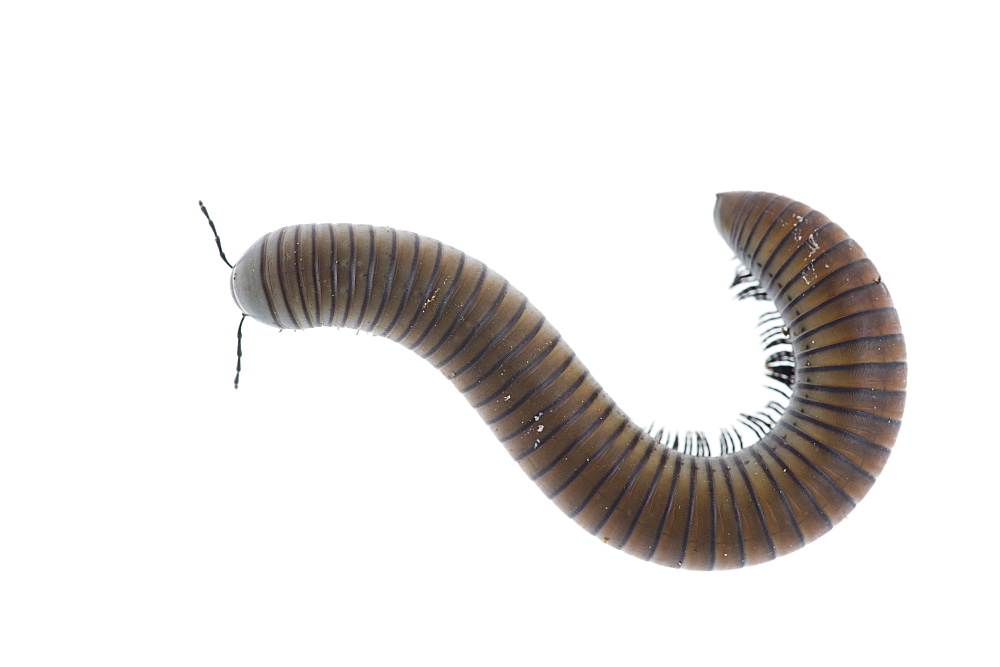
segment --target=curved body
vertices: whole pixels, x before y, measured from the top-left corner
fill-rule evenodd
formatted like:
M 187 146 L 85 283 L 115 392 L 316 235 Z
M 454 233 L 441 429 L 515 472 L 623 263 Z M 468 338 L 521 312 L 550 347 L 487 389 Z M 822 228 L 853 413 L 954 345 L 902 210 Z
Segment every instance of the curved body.
M 905 395 L 905 348 L 896 312 L 877 271 L 856 243 L 824 215 L 790 199 L 765 193 L 727 193 L 719 196 L 715 218 L 720 232 L 777 307 L 791 338 L 795 368 L 791 399 L 781 419 L 754 445 L 720 456 L 694 456 L 663 445 L 629 419 L 601 387 L 555 329 L 517 289 L 478 260 L 435 240 L 390 228 L 347 225 L 298 225 L 277 230 L 259 239 L 237 263 L 232 276 L 233 297 L 244 313 L 279 329 L 333 326 L 365 330 L 407 346 L 439 369 L 470 402 L 517 463 L 568 516 L 604 541 L 633 555 L 669 566 L 701 569 L 732 568 L 766 561 L 798 548 L 832 528 L 865 495 L 886 462 L 899 427 Z

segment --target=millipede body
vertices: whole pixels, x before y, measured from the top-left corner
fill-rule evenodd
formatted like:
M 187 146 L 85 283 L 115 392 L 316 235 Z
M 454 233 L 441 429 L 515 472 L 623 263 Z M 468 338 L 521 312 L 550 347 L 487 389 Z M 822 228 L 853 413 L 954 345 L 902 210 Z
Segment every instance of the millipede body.
M 767 561 L 796 549 L 828 531 L 860 502 L 886 463 L 901 422 L 906 384 L 905 348 L 898 317 L 878 271 L 856 243 L 824 215 L 794 200 L 767 193 L 734 192 L 717 196 L 716 226 L 754 281 L 749 291 L 772 302 L 784 326 L 787 367 L 776 372 L 790 389 L 779 418 L 759 423 L 758 441 L 711 456 L 683 449 L 638 427 L 606 393 L 552 325 L 507 280 L 467 254 L 429 238 L 397 229 L 345 224 L 296 225 L 277 230 L 256 241 L 233 268 L 232 295 L 243 313 L 273 327 L 293 329 L 327 326 L 354 328 L 394 340 L 422 356 L 453 382 L 528 476 L 569 516 L 604 542 L 638 557 L 669 566 L 699 569 L 733 568 Z

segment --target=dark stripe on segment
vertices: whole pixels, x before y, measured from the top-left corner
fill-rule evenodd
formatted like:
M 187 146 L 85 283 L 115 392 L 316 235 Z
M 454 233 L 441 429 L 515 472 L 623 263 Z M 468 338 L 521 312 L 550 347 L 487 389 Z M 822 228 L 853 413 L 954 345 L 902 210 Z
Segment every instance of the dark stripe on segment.
M 553 499 L 561 493 L 573 483 L 579 476 L 586 469 L 606 452 L 629 424 L 630 420 L 627 417 L 622 419 L 612 434 L 610 434 L 592 454 L 580 464 L 565 481 L 554 490 L 547 494 L 548 499 Z M 626 450 L 615 464 L 615 471 L 621 462 L 630 450 L 627 447 Z M 638 439 L 638 433 L 630 444 L 633 445 Z M 568 515 L 575 516 L 579 509 Z M 609 471 L 602 479 L 606 479 Z
M 764 516 L 763 510 L 751 483 L 749 475 L 741 458 L 742 454 L 740 456 L 732 457 L 743 480 L 748 493 L 751 499 L 751 503 L 756 512 L 765 540 L 767 544 L 769 560 L 774 559 L 776 556 L 774 543 Z M 748 451 L 752 452 L 752 448 L 747 448 L 744 452 Z
M 644 558 L 648 561 L 652 559 L 663 536 L 663 532 L 667 517 L 673 507 L 676 491 L 677 482 L 683 458 L 682 456 L 676 456 L 675 459 L 673 473 L 670 486 L 662 515 L 659 520 L 657 529 L 654 535 L 654 539 L 648 548 L 648 552 Z
M 409 322 L 400 334 L 390 338 L 390 340 L 399 343 L 410 334 L 424 312 L 422 305 L 427 303 L 431 295 L 436 288 L 439 277 L 443 252 L 443 245 L 439 242 L 435 241 L 436 247 L 435 257 L 431 275 L 427 281 L 427 285 L 420 296 L 417 307 Z
M 627 544 L 654 494 L 655 489 L 667 464 L 668 452 L 666 448 L 660 447 L 660 458 L 656 465 L 653 477 L 643 497 L 642 501 L 623 536 L 614 546 L 620 550 Z M 647 449 L 647 454 L 637 467 L 639 471 L 653 451 L 657 449 L 657 444 L 652 438 L 648 438 L 649 442 Z M 605 518 L 604 522 L 612 515 L 608 514 Z M 597 529 L 603 526 L 603 522 Z
M 377 270 L 377 257 L 375 241 L 375 232 L 374 227 L 368 226 L 369 240 L 369 254 L 366 274 L 364 280 L 365 289 L 356 322 L 348 327 L 354 329 L 360 329 L 370 303 L 374 277 Z
M 258 261 L 260 269 L 259 274 L 261 285 L 261 290 L 265 297 L 268 306 L 268 310 L 271 314 L 272 320 L 277 327 L 282 328 L 271 294 L 272 290 L 267 283 L 267 252 L 268 242 L 270 238 L 270 234 L 263 238 L 261 245 L 260 256 Z
M 755 209 L 756 200 L 756 196 L 741 197 L 740 206 L 731 225 L 727 241 L 731 248 L 742 248 L 742 246 L 738 241 L 743 235 L 745 230 L 750 222 L 750 217 Z M 752 226 L 755 227 L 764 215 L 770 203 L 777 199 L 779 195 L 774 195 L 772 199 L 759 210 Z
M 894 333 L 876 336 L 865 336 L 843 340 L 817 347 L 812 347 L 805 351 L 796 353 L 795 356 L 797 366 L 801 366 L 800 361 L 804 361 L 808 357 L 821 353 L 858 343 L 884 343 L 887 347 L 894 342 L 901 343 L 905 343 L 903 335 Z
M 596 535 L 604 526 L 616 510 L 621 502 L 630 492 L 656 447 L 655 441 L 650 440 L 645 451 L 636 465 L 631 472 L 620 492 L 610 504 L 606 507 L 605 512 L 598 524 L 590 532 Z M 630 441 L 611 469 L 596 483 L 576 510 L 568 516 L 574 517 L 588 506 L 602 487 L 609 481 L 611 477 L 619 471 L 627 458 L 635 449 L 641 439 L 642 434 L 640 430 Z
M 794 529 L 800 546 L 804 545 L 806 541 L 787 496 L 783 489 L 779 485 L 768 465 L 760 454 L 758 448 L 750 448 L 749 453 L 756 461 L 758 465 L 770 482 L 773 494 L 780 500 L 789 521 L 791 525 Z
M 897 368 L 906 367 L 906 362 L 898 361 L 886 361 L 874 362 L 866 362 L 838 365 L 816 366 L 810 366 L 802 369 L 801 373 L 848 370 L 853 370 L 862 369 L 875 366 L 884 367 L 892 367 Z
M 855 318 L 866 316 L 876 313 L 886 313 L 890 312 L 895 314 L 895 309 L 890 306 L 886 307 L 881 307 L 857 312 L 829 321 L 817 326 L 810 330 L 799 333 L 793 337 L 797 340 L 801 340 L 815 336 L 820 332 L 826 329 L 848 321 Z M 858 339 L 848 339 L 852 341 Z
M 709 542 L 709 569 L 714 569 L 716 557 L 718 522 L 718 511 L 715 497 L 713 461 L 712 457 L 705 457 L 704 461 L 706 468 L 706 478 L 709 501 L 707 509 L 710 511 L 711 532 Z
M 434 354 L 446 343 L 452 343 L 451 338 L 458 326 L 463 322 L 466 315 L 476 302 L 478 298 L 487 275 L 488 271 L 487 267 L 481 264 L 480 274 L 471 292 L 466 298 L 465 302 L 454 316 L 448 329 L 440 338 L 436 344 L 432 346 L 430 350 L 420 355 L 426 359 Z M 443 304 L 441 311 L 443 314 Z
M 726 487 L 729 493 L 730 502 L 735 519 L 736 531 L 736 540 L 739 550 L 739 561 L 742 568 L 746 563 L 746 557 L 745 540 L 743 532 L 743 520 L 741 508 L 737 500 L 731 476 L 731 469 L 725 460 L 723 460 L 721 470 L 726 482 Z
M 539 365 L 551 354 L 556 350 L 561 339 L 557 337 L 550 342 L 546 347 L 536 353 L 536 355 L 525 365 L 510 375 L 503 385 L 498 388 L 494 393 L 487 398 L 473 404 L 474 409 L 478 409 L 495 400 L 510 389 L 513 384 L 521 377 L 535 369 Z
M 731 248 L 735 247 L 734 240 L 738 232 L 745 223 L 745 218 L 749 217 L 749 211 L 752 207 L 751 204 L 753 198 L 748 196 L 741 196 L 734 211 L 731 216 L 732 220 L 729 226 L 727 234 L 723 236 L 724 240 Z
M 808 298 L 828 281 L 842 277 L 844 273 L 857 269 L 859 265 L 872 263 L 865 257 L 860 257 L 849 261 L 845 264 L 824 275 L 823 277 L 807 283 L 807 287 L 790 299 L 781 308 L 782 316 L 791 307 Z M 852 241 L 848 238 L 825 251 L 812 260 L 798 272 L 778 292 L 773 299 L 775 303 L 784 298 L 791 288 L 801 279 L 805 282 L 804 278 L 817 261 L 822 261 L 825 256 L 834 252 L 839 247 Z M 837 294 L 821 302 L 821 306 L 841 294 Z M 786 320 L 786 326 L 790 329 L 792 324 Z
M 520 461 L 539 449 L 545 446 L 561 431 L 572 424 L 582 415 L 592 407 L 596 400 L 601 395 L 601 391 L 597 389 L 568 416 L 559 424 L 554 427 L 551 431 L 541 438 L 537 439 L 536 443 L 525 451 L 517 454 L 512 454 L 515 461 Z M 535 480 L 557 461 L 561 458 L 558 455 L 549 466 L 538 475 L 530 477 Z M 609 405 L 605 412 L 609 413 L 612 406 Z M 573 448 L 571 447 L 564 451 L 568 451 Z
M 560 377 L 566 370 L 576 359 L 575 353 L 571 353 L 562 364 L 548 376 L 540 382 L 534 384 L 527 393 L 511 405 L 508 406 L 505 411 L 486 420 L 485 423 L 491 426 L 507 418 L 538 392 L 543 391 Z M 502 390 L 498 393 L 503 393 Z M 496 395 L 492 398 L 495 399 Z
M 684 560 L 689 542 L 697 496 L 696 491 L 698 472 L 699 458 L 694 458 L 691 463 L 691 472 L 689 477 L 688 502 L 687 513 L 681 538 L 679 554 L 677 558 L 677 562 L 678 566 L 682 565 Z
M 871 483 L 875 482 L 875 476 L 857 464 L 837 449 L 829 446 L 817 440 L 783 419 L 781 425 L 815 447 L 823 451 L 854 471 L 858 475 L 862 477 L 867 481 Z
M 391 237 L 390 246 L 390 254 L 388 264 L 387 273 L 384 282 L 382 295 L 374 317 L 369 327 L 368 331 L 373 331 L 377 329 L 383 315 L 391 293 L 397 269 L 397 233 L 395 228 L 387 228 Z
M 833 527 L 833 523 L 813 494 L 805 484 L 784 461 L 778 454 L 777 447 L 781 441 L 769 433 L 768 436 L 761 440 L 761 446 L 760 451 L 769 454 L 782 470 L 782 474 L 788 477 L 800 490 L 803 495 L 810 503 L 816 512 L 823 520 L 826 524 L 828 529 Z
M 856 504 L 855 500 L 832 478 L 818 466 L 814 463 L 812 459 L 800 451 L 795 447 L 786 443 L 783 439 L 772 432 L 768 434 L 770 442 L 796 457 L 810 468 L 816 476 L 820 478 L 830 487 L 834 489 L 844 502 L 846 502 L 852 509 Z
M 538 411 L 541 413 L 550 413 L 559 405 L 564 402 L 580 388 L 589 376 L 589 372 L 584 369 L 583 373 L 575 380 L 573 384 L 546 406 Z M 503 444 L 524 433 L 523 424 L 511 432 L 502 436 L 497 435 L 498 440 Z M 530 454 L 532 450 L 528 450 L 522 457 Z M 600 392 L 595 392 L 595 397 Z M 514 460 L 520 460 L 518 457 Z
M 860 399 L 869 397 L 873 394 L 878 394 L 888 397 L 901 398 L 905 398 L 905 390 L 897 390 L 869 388 L 831 386 L 802 382 L 805 391 L 811 392 L 823 392 L 840 394 L 855 395 Z
M 745 250 L 745 239 L 752 237 L 752 234 L 748 235 L 744 233 L 748 228 L 755 230 L 762 221 L 772 205 L 781 198 L 779 195 L 772 195 L 770 199 L 761 207 L 752 225 L 749 225 L 750 217 L 755 208 L 754 204 L 757 204 L 757 195 L 745 197 L 746 205 L 746 211 L 743 215 L 738 225 L 734 225 L 729 240 L 731 247 Z M 770 224 L 773 225 L 776 218 L 772 217 Z
M 864 446 L 883 454 L 887 455 L 891 452 L 891 448 L 872 442 L 845 429 L 828 423 L 810 416 L 796 409 L 790 405 L 786 411 L 786 416 L 794 415 L 798 419 L 815 425 L 830 431 L 856 443 Z
M 356 276 L 357 264 L 354 225 L 348 225 L 348 265 L 349 269 L 348 274 L 349 283 L 345 301 L 342 320 L 339 326 L 346 327 L 352 304 L 356 287 Z
M 901 424 L 901 420 L 881 416 L 877 414 L 856 408 L 849 408 L 807 398 L 803 396 L 796 396 L 791 400 L 793 402 L 816 407 L 821 409 L 846 415 L 852 415 L 862 420 L 869 421 L 873 421 L 880 426 L 890 426 L 899 427 Z
M 752 208 L 752 198 L 744 196 L 739 198 L 738 202 L 730 216 L 730 222 L 727 230 L 721 216 L 717 222 L 718 231 L 730 248 L 734 250 L 737 258 L 739 257 L 734 240 L 742 227 L 745 223 L 745 219 L 749 216 L 749 212 Z M 717 208 L 720 204 L 720 201 L 717 197 Z
M 293 245 L 294 243 L 293 260 L 293 264 L 302 312 L 305 316 L 308 329 L 316 326 L 312 319 L 305 293 L 305 279 L 303 273 L 303 264 L 300 249 L 302 225 L 299 225 L 294 228 Z
M 884 292 L 884 288 L 878 283 L 865 283 L 833 295 L 803 313 L 798 314 L 785 320 L 785 326 L 790 332 L 806 318 L 813 317 L 823 309 L 832 305 L 836 305 L 838 301 L 848 299 L 857 296 L 859 292 L 874 289 Z M 853 261 L 828 274 L 787 303 L 782 309 L 782 313 L 794 309 L 800 300 L 808 298 L 813 289 L 819 286 L 829 278 L 833 277 L 841 271 L 853 267 L 860 262 L 869 262 L 865 259 Z
M 294 309 L 288 295 L 288 287 L 285 280 L 284 242 L 285 237 L 288 227 L 280 229 L 275 258 L 276 272 L 278 279 L 280 295 L 284 306 L 293 323 L 293 328 L 298 329 L 304 328 L 296 316 Z M 293 269 L 297 276 L 298 272 L 296 263 L 293 259 Z
M 741 232 L 742 229 L 746 224 L 753 209 L 754 200 L 757 193 L 745 193 L 753 196 L 744 196 L 740 197 L 738 205 L 732 216 L 732 222 L 729 229 L 728 237 L 724 237 L 727 244 L 732 248 L 736 247 L 735 240 Z
M 586 509 L 603 486 L 619 471 L 642 437 L 642 432 L 638 431 L 625 447 L 622 452 L 609 469 L 598 479 L 580 502 L 576 509 L 567 514 L 572 518 Z M 606 508 L 602 518 L 591 531 L 592 535 L 598 533 L 613 513 L 623 497 L 627 494 L 645 465 L 656 445 L 654 441 L 650 441 L 645 451 L 637 464 L 633 469 L 621 492 Z
M 746 268 L 752 272 L 755 271 L 754 264 L 758 265 L 757 271 L 764 265 L 758 261 L 758 256 L 761 250 L 770 238 L 776 227 L 778 222 L 796 203 L 790 199 L 775 216 L 771 218 L 766 229 L 757 234 L 756 226 L 755 224 L 753 232 L 746 237 L 745 244 L 737 247 L 743 249 L 745 257 L 743 261 Z M 749 248 L 749 245 L 756 237 L 756 244 L 751 252 Z M 776 197 L 768 202 L 767 208 L 768 208 L 780 197 Z M 800 224 L 802 220 L 797 220 L 792 226 Z M 803 216 L 804 221 L 807 216 Z
M 418 235 L 413 235 L 414 241 L 413 246 L 414 252 L 410 267 L 400 298 L 396 313 L 385 330 L 382 335 L 388 338 L 398 322 L 406 305 L 409 301 L 410 296 L 416 277 L 419 267 L 421 254 L 420 245 L 421 237 Z
M 792 224 L 781 239 L 774 245 L 766 261 L 760 265 L 758 280 L 761 284 L 762 288 L 770 294 L 770 290 L 778 276 L 780 276 L 789 263 L 794 260 L 802 246 L 794 239 L 794 235 L 801 232 L 798 226 L 813 222 L 810 217 L 817 211 L 811 211 Z M 792 245 L 793 249 L 777 269 L 770 269 L 771 265 L 781 253 L 789 239 L 792 239 Z M 817 234 L 828 225 L 833 223 L 827 221 L 814 229 L 807 237 Z M 770 277 L 765 287 L 765 277 Z
M 796 261 L 801 251 L 809 245 L 808 243 L 801 243 L 793 239 L 794 248 L 776 270 L 764 272 L 783 247 L 789 238 L 793 236 L 794 232 L 799 231 L 798 226 L 808 221 L 805 215 L 802 220 L 793 225 L 772 252 L 762 270 L 761 283 L 768 295 L 772 295 L 776 282 L 792 262 Z M 824 229 L 834 223 L 827 221 L 814 229 L 808 234 L 803 237 L 807 239 L 815 237 Z M 781 287 L 779 293 L 783 293 L 788 286 L 795 282 L 795 278 L 802 275 L 804 269 L 795 273 L 787 283 Z M 826 254 L 829 250 L 843 242 L 843 240 L 820 254 L 817 259 Z M 769 273 L 770 277 L 765 286 L 763 278 Z M 777 294 L 769 299 L 776 303 L 778 299 Z
M 765 229 L 758 233 L 758 228 L 764 220 L 764 215 L 773 204 L 778 201 L 781 197 L 776 196 L 767 202 L 766 206 L 762 209 L 761 214 L 748 233 L 740 239 L 737 246 L 743 250 L 745 266 L 749 270 L 753 271 L 752 265 L 757 261 L 757 256 L 760 250 L 774 230 L 777 224 L 790 208 L 797 203 L 789 199 L 778 212 L 772 215 Z M 758 240 L 752 252 L 750 250 L 749 245 L 754 239 Z
M 545 322 L 544 318 L 539 315 L 539 319 L 533 327 L 527 334 L 489 369 L 481 374 L 478 378 L 469 384 L 459 389 L 460 392 L 464 394 L 479 386 L 484 380 L 489 378 L 505 363 L 511 358 L 522 351 L 527 344 L 536 336 L 543 326 Z
M 326 326 L 334 326 L 334 320 L 336 312 L 338 284 L 337 271 L 338 260 L 337 255 L 338 250 L 336 236 L 336 228 L 332 225 L 328 225 L 330 233 L 330 272 L 331 288 L 330 313 Z
M 520 304 L 515 312 L 507 322 L 487 341 L 483 344 L 478 352 L 464 365 L 454 373 L 453 378 L 459 377 L 479 362 L 485 354 L 493 348 L 499 340 L 503 340 L 506 336 L 519 322 L 521 318 L 525 313 L 529 304 L 527 298 L 522 295 Z M 483 375 L 463 391 L 466 391 L 483 380 Z M 545 319 L 541 318 L 536 328 L 540 328 Z
M 469 334 L 462 342 L 457 344 L 449 355 L 441 361 L 434 364 L 434 368 L 442 368 L 454 359 L 457 355 L 461 353 L 469 343 L 477 337 L 479 333 L 493 317 L 508 293 L 509 282 L 504 279 L 501 287 L 494 301 L 489 308 L 480 318 L 471 329 Z
M 554 459 L 530 476 L 532 480 L 537 480 L 552 469 L 554 466 L 585 441 L 600 427 L 615 407 L 613 403 L 609 402 L 607 406 L 598 417 L 592 420 L 590 424 L 567 445 Z M 548 443 L 542 443 L 539 448 L 543 446 Z
M 310 250 L 313 264 L 312 271 L 314 295 L 313 306 L 315 314 L 314 322 L 314 326 L 322 326 L 322 300 L 320 296 L 321 284 L 319 251 L 317 239 L 319 226 L 310 226 Z
M 441 288 L 436 289 L 433 295 L 430 297 L 431 301 L 424 304 L 423 311 L 431 303 L 435 304 L 434 308 L 429 321 L 423 332 L 419 335 L 415 341 L 407 346 L 409 349 L 413 350 L 422 343 L 437 325 L 459 286 L 462 281 L 462 276 L 465 266 L 466 255 L 460 252 L 458 266 L 454 276 L 448 282 L 448 287 L 443 297 L 438 300 L 437 293 Z
M 771 238 L 772 233 L 776 231 L 779 220 L 793 207 L 796 202 L 790 200 L 770 222 L 767 228 L 759 237 L 753 252 L 749 256 L 746 266 L 749 270 L 754 271 L 753 264 L 757 265 L 755 276 L 762 282 L 767 270 L 774 258 L 785 245 L 786 241 L 793 236 L 800 226 L 808 222 L 815 211 L 811 210 L 797 218 L 788 228 L 780 239 L 774 239 L 774 244 L 770 254 L 764 262 L 760 262 L 758 258 L 760 253 Z

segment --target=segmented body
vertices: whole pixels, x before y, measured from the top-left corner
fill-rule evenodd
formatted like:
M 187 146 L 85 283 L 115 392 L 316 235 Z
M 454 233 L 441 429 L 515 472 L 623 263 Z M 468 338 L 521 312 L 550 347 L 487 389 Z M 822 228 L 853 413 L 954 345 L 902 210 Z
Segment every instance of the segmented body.
M 858 245 L 824 215 L 787 198 L 765 193 L 730 193 L 719 196 L 715 218 L 720 232 L 780 312 L 791 343 L 795 369 L 790 402 L 779 420 L 754 445 L 718 456 L 697 456 L 665 446 L 629 419 L 601 387 L 555 329 L 517 289 L 478 260 L 433 239 L 394 229 L 349 225 L 302 225 L 283 228 L 259 239 L 237 263 L 232 276 L 233 297 L 244 313 L 278 328 L 352 327 L 394 340 L 425 358 L 455 384 L 519 465 L 564 512 L 603 541 L 636 556 L 669 566 L 701 569 L 730 568 L 766 561 L 802 546 L 832 528 L 864 496 L 884 466 L 899 428 L 905 394 L 905 349 L 897 315 L 880 276 Z

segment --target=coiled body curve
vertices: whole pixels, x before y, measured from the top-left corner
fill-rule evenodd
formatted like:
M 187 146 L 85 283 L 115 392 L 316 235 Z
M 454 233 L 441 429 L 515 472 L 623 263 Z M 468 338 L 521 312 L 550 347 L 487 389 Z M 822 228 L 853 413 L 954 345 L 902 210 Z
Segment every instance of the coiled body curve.
M 879 275 L 858 245 L 825 216 L 793 200 L 766 193 L 719 194 L 715 217 L 720 232 L 776 306 L 790 335 L 796 372 L 789 405 L 779 420 L 753 445 L 721 456 L 697 456 L 667 447 L 633 422 L 602 388 L 555 329 L 521 292 L 479 261 L 436 240 L 395 229 L 346 224 L 286 226 L 259 239 L 236 265 L 232 275 L 233 297 L 244 313 L 277 328 L 349 327 L 389 338 L 413 350 L 441 371 L 469 401 L 516 462 L 565 513 L 603 541 L 636 556 L 669 566 L 699 569 L 731 568 L 763 562 L 798 548 L 829 530 L 864 496 L 884 466 L 899 428 L 905 396 L 905 348 L 898 318 Z

